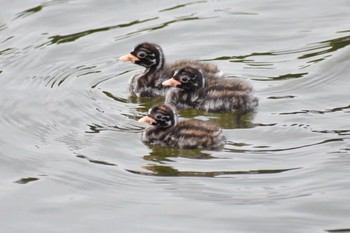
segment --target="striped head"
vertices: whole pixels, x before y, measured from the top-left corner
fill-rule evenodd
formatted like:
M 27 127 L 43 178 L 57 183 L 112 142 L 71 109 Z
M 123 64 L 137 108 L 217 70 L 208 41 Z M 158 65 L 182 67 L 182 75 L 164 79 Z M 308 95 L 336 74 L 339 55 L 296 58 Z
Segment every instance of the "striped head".
M 163 67 L 164 61 L 164 57 L 163 52 L 160 46 L 152 43 L 145 42 L 138 45 L 128 54 L 124 56 L 120 57 L 120 61 L 131 62 L 147 68 L 154 68 L 157 70 Z
M 172 86 L 187 91 L 194 91 L 198 89 L 203 88 L 205 85 L 205 79 L 203 74 L 201 70 L 190 66 L 185 66 L 175 72 L 172 78 L 163 82 L 162 85 L 167 86 Z
M 147 115 L 139 120 L 139 122 L 151 124 L 151 125 L 162 128 L 169 128 L 176 125 L 177 123 L 177 114 L 175 108 L 167 104 L 160 104 L 154 106 L 150 109 L 149 110 Z

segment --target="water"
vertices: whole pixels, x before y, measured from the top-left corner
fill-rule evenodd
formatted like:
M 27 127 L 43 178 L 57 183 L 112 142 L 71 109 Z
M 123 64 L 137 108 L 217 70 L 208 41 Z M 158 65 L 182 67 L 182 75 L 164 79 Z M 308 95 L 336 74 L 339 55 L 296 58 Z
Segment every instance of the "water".
M 349 91 L 350 28 L 349 24 L 350 2 L 345 0 L 278 1 L 274 0 L 254 1 L 152 1 L 107 1 L 58 0 L 54 1 L 2 1 L 0 13 L 0 91 L 1 95 L 0 142 L 0 218 L 1 232 L 261 232 L 350 232 L 350 186 L 348 177 L 350 164 Z M 180 111 L 181 118 L 195 118 L 215 122 L 223 128 L 228 142 L 222 151 L 181 150 L 146 146 L 139 139 L 144 126 L 136 122 L 154 103 L 162 102 L 161 98 L 151 100 L 131 98 L 127 90 L 129 78 L 143 68 L 119 62 L 118 58 L 143 41 L 155 42 L 162 45 L 168 61 L 185 58 L 193 58 L 215 63 L 231 78 L 237 77 L 248 80 L 255 86 L 260 101 L 259 110 L 236 122 L 234 113 L 210 114 L 192 110 Z

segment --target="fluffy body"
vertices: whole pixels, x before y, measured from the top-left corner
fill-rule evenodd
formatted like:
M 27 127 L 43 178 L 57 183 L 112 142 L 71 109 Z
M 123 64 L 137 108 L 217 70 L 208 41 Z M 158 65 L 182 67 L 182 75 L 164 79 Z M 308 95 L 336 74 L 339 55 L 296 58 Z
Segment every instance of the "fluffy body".
M 184 72 L 180 71 L 176 73 L 173 79 L 175 79 L 181 83 L 181 75 L 185 75 L 192 78 L 188 83 L 183 83 L 180 85 L 173 88 L 167 93 L 165 102 L 175 106 L 178 108 L 194 108 L 208 112 L 217 112 L 240 111 L 246 112 L 254 110 L 258 104 L 258 98 L 254 96 L 254 91 L 252 86 L 248 83 L 242 80 L 216 79 L 208 79 L 203 83 L 203 72 L 199 72 L 197 68 L 192 67 L 186 71 L 186 67 Z
M 142 135 L 142 141 L 147 144 L 189 149 L 202 148 L 217 149 L 223 147 L 226 141 L 226 139 L 221 129 L 213 124 L 198 120 L 187 120 L 177 123 L 177 118 L 176 113 L 170 105 L 161 104 L 150 109 L 147 118 L 153 119 L 152 121 L 152 125 L 145 130 Z M 160 106 L 162 109 L 158 110 Z M 172 123 L 165 123 L 170 122 Z

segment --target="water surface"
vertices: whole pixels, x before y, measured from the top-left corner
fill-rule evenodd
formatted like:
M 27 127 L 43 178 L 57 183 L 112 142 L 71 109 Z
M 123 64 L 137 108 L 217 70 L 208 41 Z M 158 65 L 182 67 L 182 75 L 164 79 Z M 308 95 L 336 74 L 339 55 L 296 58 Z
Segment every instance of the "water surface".
M 253 1 L 206 0 L 202 1 L 157 1 L 151 0 L 107 1 L 54 0 L 50 1 L 3 1 L 0 10 L 0 133 L 0 172 L 1 176 L 0 199 L 0 224 L 3 232 L 249 232 L 350 232 L 349 215 L 350 184 L 348 179 L 350 162 L 349 93 L 350 28 L 349 24 L 350 2 L 345 0 L 317 0 L 284 2 L 275 0 Z M 162 102 L 163 98 L 141 99 L 130 97 L 128 90 L 128 79 L 143 68 L 119 62 L 118 58 L 143 40 L 161 44 L 169 62 L 184 58 L 193 58 L 216 64 L 231 78 L 245 79 L 253 84 L 260 101 L 258 110 L 237 120 L 237 113 L 209 114 L 194 110 L 180 110 L 180 118 L 194 118 L 214 122 L 222 127 L 228 142 L 222 151 L 184 150 L 146 146 L 139 139 L 145 126 L 136 122 L 154 103 Z

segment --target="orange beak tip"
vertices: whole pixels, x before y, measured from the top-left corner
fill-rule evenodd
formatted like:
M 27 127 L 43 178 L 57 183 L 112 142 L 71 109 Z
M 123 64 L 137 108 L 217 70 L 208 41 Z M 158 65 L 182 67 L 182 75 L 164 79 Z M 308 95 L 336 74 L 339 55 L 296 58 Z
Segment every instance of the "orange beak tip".
M 139 119 L 138 122 L 141 123 L 146 123 L 144 117 L 143 117 Z
M 121 56 L 119 59 L 120 61 L 127 62 L 128 60 L 128 55 L 123 55 L 125 56 Z
M 161 83 L 163 84 L 161 85 L 166 86 L 170 86 L 170 84 L 169 80 L 167 80 Z
M 151 124 L 156 122 L 154 119 L 148 116 L 145 116 L 141 118 L 137 121 L 140 123 L 146 123 Z
M 122 56 L 118 59 L 121 61 L 125 62 L 129 62 L 136 63 L 134 62 L 139 61 L 139 58 L 131 54 L 127 54 L 127 55 Z
M 166 80 L 161 84 L 164 86 L 170 86 L 175 87 L 179 85 L 181 85 L 181 83 L 173 78 L 169 78 L 171 79 Z

